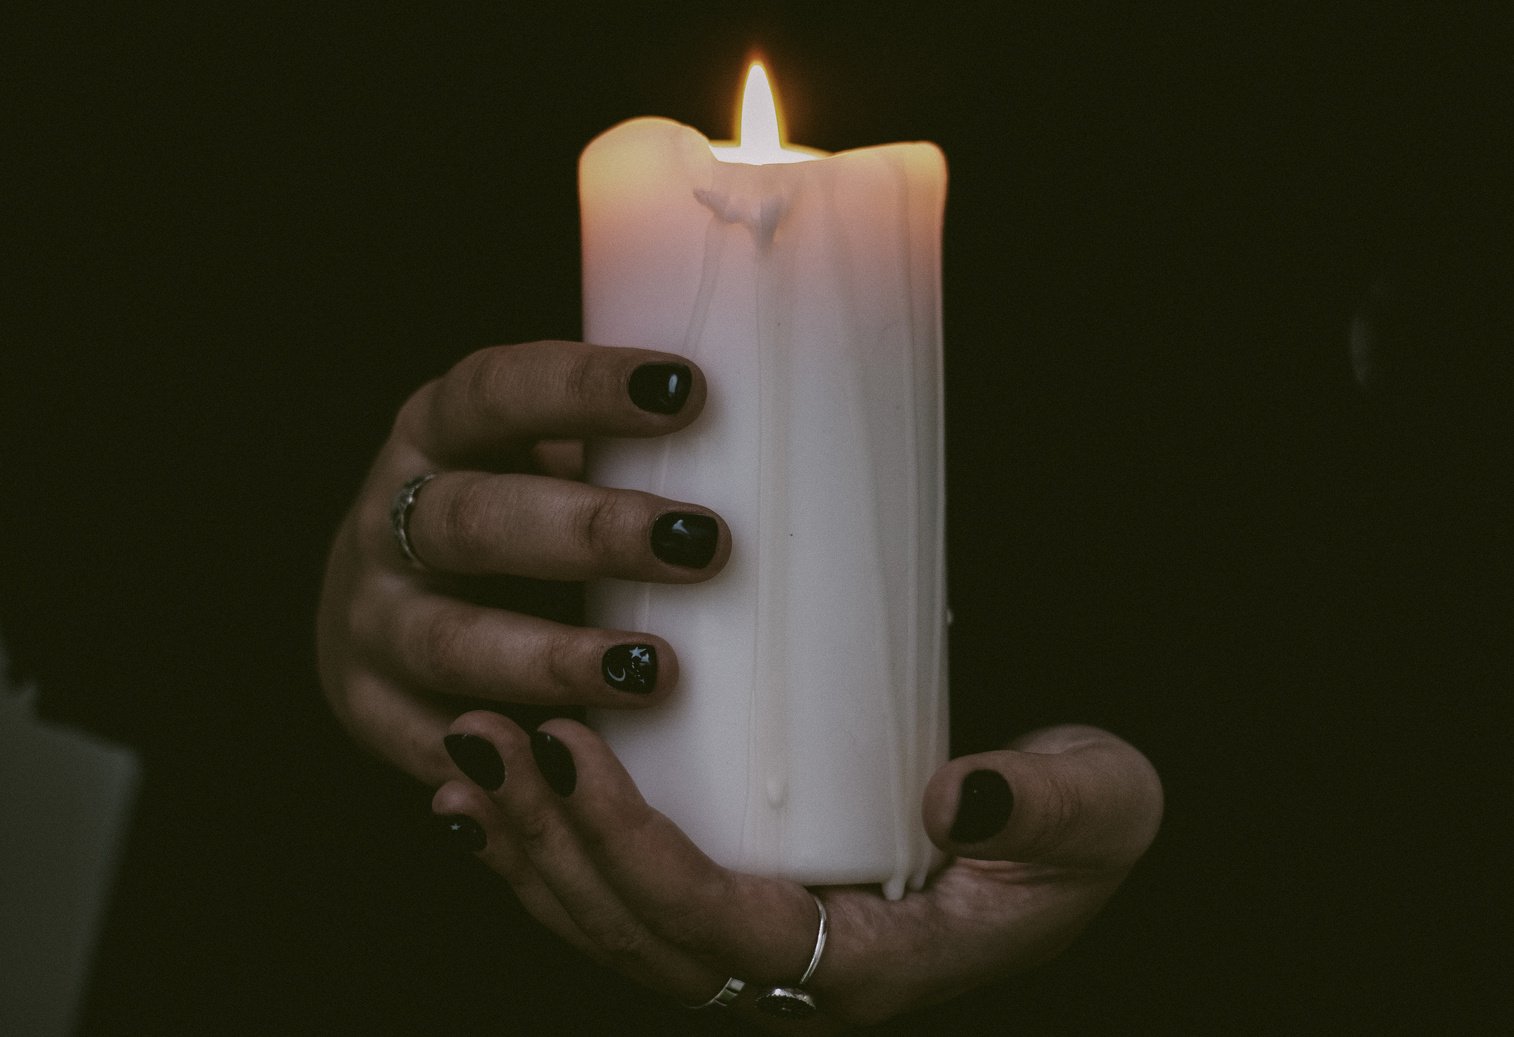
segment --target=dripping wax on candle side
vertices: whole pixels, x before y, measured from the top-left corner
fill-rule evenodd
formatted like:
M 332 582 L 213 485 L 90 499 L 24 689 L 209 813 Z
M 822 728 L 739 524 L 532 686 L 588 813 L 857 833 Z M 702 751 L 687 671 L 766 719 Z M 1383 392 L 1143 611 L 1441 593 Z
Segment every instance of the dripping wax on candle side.
M 680 686 L 658 710 L 592 717 L 648 798 L 721 864 L 813 883 L 877 882 L 893 897 L 922 882 L 935 856 L 917 818 L 923 785 L 944 758 L 945 738 L 939 263 L 945 170 L 939 150 L 928 144 L 889 145 L 774 166 L 722 161 L 701 134 L 667 120 L 641 119 L 614 128 L 592 142 L 581 160 L 586 335 L 592 342 L 681 349 L 705 370 L 710 390 L 705 412 L 688 430 L 661 441 L 605 441 L 592 447 L 591 478 L 716 508 L 733 531 L 728 568 L 705 584 L 674 587 L 603 581 L 590 588 L 591 621 L 668 636 L 680 658 Z

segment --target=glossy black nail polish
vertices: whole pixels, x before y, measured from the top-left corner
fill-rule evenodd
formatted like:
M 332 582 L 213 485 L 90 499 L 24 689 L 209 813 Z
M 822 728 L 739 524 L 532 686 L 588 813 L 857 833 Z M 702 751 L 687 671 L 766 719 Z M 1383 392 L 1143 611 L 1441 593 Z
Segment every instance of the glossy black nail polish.
M 1010 817 L 1013 806 L 1013 794 L 1007 782 L 999 772 L 991 770 L 976 770 L 967 775 L 962 784 L 957 814 L 949 834 L 951 841 L 959 843 L 973 843 L 988 839 L 1002 830 Z
M 651 546 L 655 555 L 664 562 L 686 568 L 703 568 L 712 560 L 718 544 L 719 530 L 717 522 L 709 516 L 689 513 L 668 513 L 659 517 L 654 523 L 651 535 Z
M 487 838 L 482 828 L 470 818 L 464 815 L 451 815 L 439 818 L 447 838 L 456 846 L 469 853 L 476 853 L 484 849 L 487 843 Z
M 570 751 L 563 743 L 544 731 L 536 730 L 531 735 L 531 748 L 537 767 L 548 784 L 559 796 L 568 797 L 576 787 L 576 769 Z
M 444 739 L 445 748 L 460 770 L 472 781 L 486 790 L 492 791 L 498 789 L 505 780 L 506 772 L 503 762 L 494 746 L 484 738 L 469 734 L 449 734 Z
M 691 370 L 687 365 L 673 363 L 649 363 L 636 368 L 630 376 L 628 390 L 632 400 L 640 409 L 659 414 L 673 414 L 681 410 L 687 400 L 692 384 Z
M 639 694 L 649 694 L 655 686 L 658 666 L 655 646 L 647 644 L 625 644 L 612 647 L 603 654 L 601 673 L 607 684 L 618 690 Z

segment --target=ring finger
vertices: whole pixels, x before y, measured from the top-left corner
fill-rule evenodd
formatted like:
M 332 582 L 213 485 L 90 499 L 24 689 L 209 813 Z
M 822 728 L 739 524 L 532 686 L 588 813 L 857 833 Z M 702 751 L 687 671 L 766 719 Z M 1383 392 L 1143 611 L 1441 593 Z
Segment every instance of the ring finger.
M 430 569 L 462 575 L 510 575 L 568 581 L 604 576 L 669 583 L 692 583 L 717 574 L 730 554 L 730 533 L 723 520 L 709 510 L 636 491 L 609 489 L 536 475 L 445 472 L 430 480 L 416 494 L 405 525 L 413 552 Z M 375 535 L 390 538 L 388 512 L 373 523 Z

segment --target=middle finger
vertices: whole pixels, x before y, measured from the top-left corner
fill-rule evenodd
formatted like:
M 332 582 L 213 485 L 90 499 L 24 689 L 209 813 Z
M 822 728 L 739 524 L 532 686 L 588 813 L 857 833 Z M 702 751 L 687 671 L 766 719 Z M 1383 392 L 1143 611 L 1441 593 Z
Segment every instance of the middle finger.
M 523 703 L 629 708 L 648 706 L 659 700 L 677 683 L 678 661 L 669 644 L 653 635 L 571 626 L 524 614 L 491 608 L 429 592 L 415 592 L 405 584 L 402 601 L 382 600 L 381 605 L 364 611 L 359 635 L 380 667 L 403 685 L 435 693 Z

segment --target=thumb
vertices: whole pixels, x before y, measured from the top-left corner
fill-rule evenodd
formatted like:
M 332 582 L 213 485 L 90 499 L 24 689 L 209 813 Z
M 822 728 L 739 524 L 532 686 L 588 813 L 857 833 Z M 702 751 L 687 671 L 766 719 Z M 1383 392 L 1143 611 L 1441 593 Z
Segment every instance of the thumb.
M 1155 770 L 1142 754 L 1124 741 L 1094 727 L 1064 726 L 1036 731 L 1011 743 L 1011 748 L 963 757 L 948 762 L 933 775 L 923 796 L 922 815 L 927 834 L 939 846 L 959 857 L 1090 867 L 1129 867 L 1145 852 L 1155 835 L 1162 814 L 1162 789 Z

